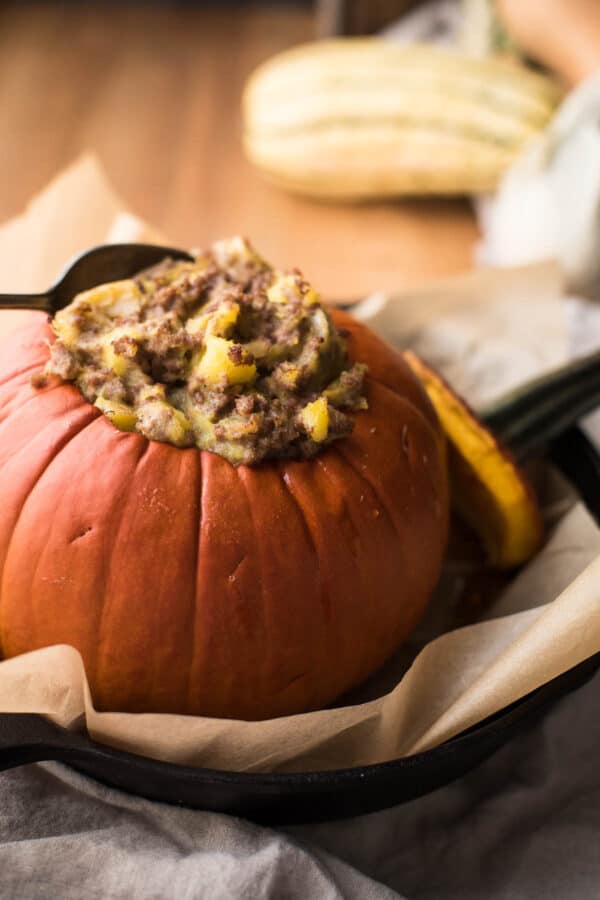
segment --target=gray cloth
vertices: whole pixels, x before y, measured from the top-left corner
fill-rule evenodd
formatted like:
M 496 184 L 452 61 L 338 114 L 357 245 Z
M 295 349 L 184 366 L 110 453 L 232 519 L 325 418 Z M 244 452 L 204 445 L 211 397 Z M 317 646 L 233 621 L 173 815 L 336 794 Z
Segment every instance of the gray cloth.
M 224 816 L 154 804 L 105 788 L 55 763 L 33 766 L 0 775 L 0 899 L 5 900 L 92 900 L 111 897 L 126 900 L 221 898 L 300 900 L 347 898 L 381 900 L 392 897 L 434 900 L 530 900 L 596 900 L 600 895 L 600 758 L 599 676 L 561 701 L 545 717 L 464 778 L 425 797 L 387 811 L 343 822 L 270 830 Z

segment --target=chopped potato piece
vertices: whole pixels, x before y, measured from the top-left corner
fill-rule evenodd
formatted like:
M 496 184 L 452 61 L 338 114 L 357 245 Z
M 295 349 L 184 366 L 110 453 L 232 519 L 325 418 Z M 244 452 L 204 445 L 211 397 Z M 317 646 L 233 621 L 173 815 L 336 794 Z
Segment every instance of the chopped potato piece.
M 103 362 L 106 368 L 111 370 L 119 377 L 123 377 L 126 373 L 128 366 L 128 358 L 122 354 L 117 353 L 114 348 L 112 341 L 104 345 L 102 351 L 102 356 Z
M 147 425 L 154 426 L 158 421 L 164 436 L 163 440 L 176 446 L 184 447 L 191 445 L 193 431 L 190 422 L 182 412 L 158 397 L 151 397 L 140 406 L 138 417 L 138 428 L 144 435 Z
M 139 311 L 141 295 L 140 289 L 132 278 L 100 285 L 79 294 L 77 299 L 80 306 L 83 304 L 104 309 L 112 317 L 133 315 Z
M 255 364 L 236 363 L 232 353 L 237 345 L 233 342 L 216 336 L 208 336 L 206 342 L 206 348 L 195 373 L 208 384 L 219 384 L 225 377 L 229 384 L 242 384 L 252 382 L 256 376 L 257 369 Z
M 267 296 L 270 302 L 275 303 L 286 303 L 295 300 L 300 301 L 307 306 L 313 305 L 319 302 L 320 298 L 316 291 L 310 286 L 306 284 L 300 276 L 296 274 L 278 274 L 267 291 Z
M 289 275 L 277 275 L 267 291 L 267 298 L 272 303 L 285 303 L 291 300 L 300 300 L 302 296 L 300 291 L 299 278 L 293 274 Z
M 232 302 L 224 302 L 216 311 L 201 314 L 188 319 L 185 327 L 187 332 L 193 335 L 212 335 L 226 338 L 230 333 L 237 321 L 239 316 L 240 310 L 239 304 Z
M 316 400 L 306 405 L 301 411 L 300 416 L 303 424 L 311 438 L 316 442 L 320 443 L 327 438 L 329 427 L 329 412 L 326 398 L 322 396 Z
M 118 429 L 125 431 L 135 431 L 137 422 L 137 416 L 135 411 L 125 403 L 110 400 L 100 395 L 96 400 L 94 405 L 105 414 Z
M 238 275 L 241 270 L 251 268 L 257 270 L 268 269 L 267 265 L 247 240 L 240 236 L 234 237 L 217 241 L 212 245 L 212 251 L 215 261 L 218 266 L 234 276 Z
M 80 330 L 71 316 L 64 315 L 62 310 L 56 314 L 54 321 L 54 330 L 58 337 L 65 347 L 70 347 L 74 345 L 78 339 L 80 334 Z

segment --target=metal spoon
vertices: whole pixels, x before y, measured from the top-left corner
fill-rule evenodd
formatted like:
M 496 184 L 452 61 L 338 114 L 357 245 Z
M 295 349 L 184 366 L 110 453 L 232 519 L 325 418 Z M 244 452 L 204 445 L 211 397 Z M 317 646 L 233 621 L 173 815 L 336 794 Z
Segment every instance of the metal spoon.
M 56 282 L 48 291 L 37 294 L 0 294 L 0 309 L 26 309 L 42 311 L 51 314 L 64 307 L 80 292 L 104 283 L 128 278 L 168 257 L 178 260 L 192 261 L 193 257 L 188 253 L 180 249 L 155 245 L 122 243 L 97 246 L 86 251 L 77 257 L 70 263 Z

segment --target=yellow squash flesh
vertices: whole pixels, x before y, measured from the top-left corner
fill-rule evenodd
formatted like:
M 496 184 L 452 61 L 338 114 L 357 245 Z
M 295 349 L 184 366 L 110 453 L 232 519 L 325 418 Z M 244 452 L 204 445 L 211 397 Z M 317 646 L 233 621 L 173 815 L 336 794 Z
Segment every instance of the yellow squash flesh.
M 449 463 L 452 504 L 458 513 L 480 537 L 491 565 L 504 569 L 515 567 L 527 561 L 539 548 L 543 538 L 543 526 L 537 501 L 525 476 L 509 452 L 477 418 L 467 405 L 440 376 L 412 352 L 405 352 L 405 359 L 419 378 L 435 408 L 449 443 Z

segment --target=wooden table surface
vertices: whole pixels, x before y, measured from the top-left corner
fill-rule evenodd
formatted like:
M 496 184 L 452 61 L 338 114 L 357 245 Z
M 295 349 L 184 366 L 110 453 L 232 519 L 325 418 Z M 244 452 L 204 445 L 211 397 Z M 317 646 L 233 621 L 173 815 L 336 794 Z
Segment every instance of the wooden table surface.
M 460 201 L 421 201 L 378 203 L 367 205 L 325 205 L 294 197 L 264 183 L 243 157 L 240 144 L 239 98 L 244 79 L 258 62 L 287 47 L 313 38 L 313 16 L 308 10 L 278 7 L 249 9 L 139 6 L 5 3 L 0 8 L 0 163 L 1 169 L 0 220 L 15 215 L 54 174 L 84 150 L 96 150 L 114 184 L 131 209 L 161 229 L 176 243 L 201 246 L 212 239 L 236 233 L 247 234 L 266 257 L 281 266 L 298 265 L 329 298 L 353 298 L 378 288 L 401 288 L 469 268 L 476 228 L 467 204 Z

